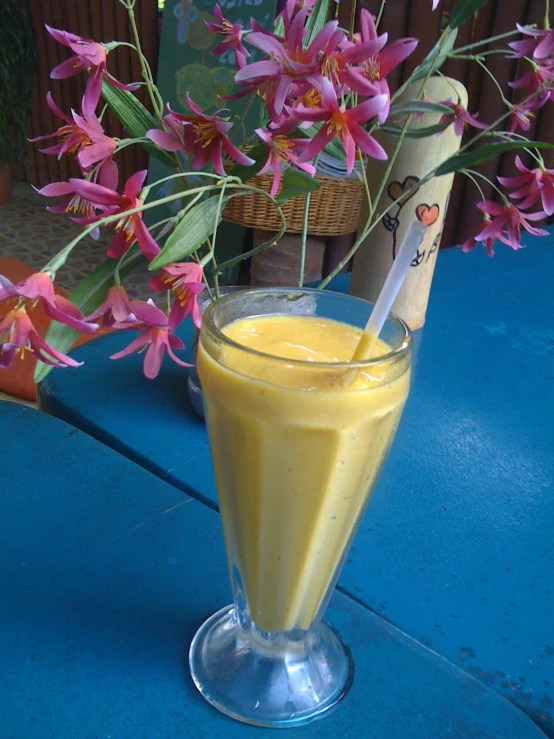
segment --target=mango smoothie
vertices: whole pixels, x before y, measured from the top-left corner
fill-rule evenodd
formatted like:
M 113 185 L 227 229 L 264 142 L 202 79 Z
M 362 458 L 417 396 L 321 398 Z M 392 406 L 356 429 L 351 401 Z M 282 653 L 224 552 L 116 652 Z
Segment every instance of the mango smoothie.
M 304 315 L 266 315 L 236 320 L 221 329 L 230 342 L 217 343 L 201 334 L 197 363 L 204 394 L 211 451 L 232 576 L 244 592 L 252 620 L 263 631 L 278 632 L 310 628 L 334 582 L 395 433 L 409 389 L 409 358 L 399 362 L 390 358 L 370 365 L 333 368 L 332 363 L 350 361 L 360 337 L 360 329 L 328 319 Z M 380 341 L 374 348 L 374 355 L 386 355 L 391 349 Z

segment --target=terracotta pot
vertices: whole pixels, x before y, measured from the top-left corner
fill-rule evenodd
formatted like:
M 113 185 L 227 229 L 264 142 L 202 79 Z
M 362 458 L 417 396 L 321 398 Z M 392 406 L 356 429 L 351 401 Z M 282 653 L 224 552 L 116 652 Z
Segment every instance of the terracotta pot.
M 253 257 L 251 267 L 251 285 L 260 287 L 289 286 L 297 286 L 300 263 L 300 253 L 301 235 L 286 233 L 276 245 Z M 304 285 L 322 279 L 323 262 L 325 251 L 325 241 L 322 237 L 308 236 L 306 246 L 306 254 L 304 274 Z M 255 229 L 254 234 L 254 247 L 268 241 L 272 236 L 271 232 Z
M 11 165 L 7 162 L 0 162 L 0 205 L 3 205 L 7 203 L 11 200 L 12 176 Z
M 392 308 L 413 330 L 423 326 L 446 212 L 454 175 L 450 174 L 433 179 L 417 190 L 410 190 L 424 174 L 458 151 L 462 140 L 450 126 L 438 136 L 434 134 L 425 138 L 405 138 L 393 166 L 377 208 L 380 213 L 394 202 L 399 201 L 369 235 L 354 257 L 350 293 L 375 303 L 410 223 L 416 218 L 428 226 L 428 231 Z M 446 78 L 432 78 L 426 84 L 425 95 L 428 100 L 438 101 L 459 96 L 462 106 L 467 107 L 467 92 L 464 86 L 455 80 Z M 370 159 L 367 171 L 370 190 L 374 193 L 382 180 L 387 164 Z M 438 123 L 441 114 L 430 114 L 411 122 L 412 129 L 430 126 Z M 405 103 L 415 98 L 421 84 L 417 82 L 406 89 L 398 102 Z M 397 139 L 381 133 L 377 136 L 389 155 L 394 151 Z M 368 207 L 359 222 L 365 226 Z

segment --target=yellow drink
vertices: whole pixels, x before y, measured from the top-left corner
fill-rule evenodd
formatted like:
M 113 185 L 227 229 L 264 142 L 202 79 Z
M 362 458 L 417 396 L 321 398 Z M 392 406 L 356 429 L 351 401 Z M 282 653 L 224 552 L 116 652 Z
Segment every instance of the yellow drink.
M 329 319 L 302 315 L 268 315 L 236 320 L 221 329 L 230 342 L 218 342 L 202 331 L 197 362 L 204 393 L 210 442 L 230 566 L 238 571 L 253 622 L 264 631 L 288 631 L 295 628 L 308 629 L 321 608 L 345 556 L 393 437 L 409 390 L 409 352 L 403 357 L 392 356 L 388 346 L 378 341 L 373 352 L 384 359 L 349 367 L 331 364 L 348 362 L 352 357 L 362 330 Z

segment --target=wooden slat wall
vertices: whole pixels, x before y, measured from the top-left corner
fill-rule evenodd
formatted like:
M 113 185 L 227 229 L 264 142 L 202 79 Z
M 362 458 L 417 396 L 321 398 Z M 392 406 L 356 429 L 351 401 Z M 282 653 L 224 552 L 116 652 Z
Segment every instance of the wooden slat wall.
M 431 12 L 431 0 L 388 0 L 380 29 L 389 32 L 389 42 L 406 35 L 420 38 L 420 43 L 414 54 L 405 63 L 402 69 L 388 77 L 392 90 L 409 75 L 438 39 L 441 27 L 447 20 L 449 12 L 457 0 L 443 0 L 438 11 Z M 460 29 L 457 45 L 462 46 L 471 42 L 514 29 L 516 22 L 523 24 L 535 23 L 541 26 L 544 15 L 544 0 L 512 0 L 508 3 L 490 0 L 477 15 L 473 22 Z M 448 60 L 442 71 L 463 82 L 469 90 L 469 112 L 479 111 L 480 119 L 491 123 L 506 111 L 491 80 L 474 62 Z M 481 199 L 474 186 L 461 175 L 456 175 L 442 242 L 444 246 L 461 243 L 478 228 L 482 217 L 474 204 Z M 537 113 L 528 135 L 554 144 L 554 104 L 550 102 Z M 509 60 L 500 55 L 488 57 L 488 67 L 500 82 L 505 95 L 510 100 L 510 89 L 506 83 L 518 77 L 517 62 Z M 478 168 L 492 180 L 499 174 L 508 175 L 514 174 L 513 153 Z M 340 0 L 339 11 L 340 25 L 348 25 L 353 0 Z M 380 0 L 361 0 L 361 5 L 376 15 L 381 4 Z M 549 151 L 543 154 L 547 167 L 554 168 L 554 153 Z M 483 189 L 487 198 L 496 199 L 496 193 L 486 185 Z M 468 130 L 464 136 L 464 144 L 471 139 L 474 131 Z M 505 12 L 508 4 L 510 12 Z
M 132 41 L 126 10 L 117 0 L 32 0 L 32 13 L 38 48 L 38 64 L 30 137 L 34 137 L 55 131 L 63 123 L 51 113 L 45 102 L 46 93 L 51 90 L 58 107 L 68 114 L 72 108 L 79 112 L 86 76 L 82 73 L 75 77 L 58 81 L 49 79 L 50 70 L 70 55 L 70 50 L 54 41 L 44 28 L 44 24 L 102 42 L 113 41 Z M 43 155 L 39 151 L 40 144 L 29 144 L 29 159 L 26 169 L 19 167 L 15 174 L 37 186 L 79 175 L 77 166 L 64 158 L 58 162 L 54 157 Z M 159 22 L 157 0 L 137 0 L 135 11 L 143 51 L 155 74 L 157 62 L 159 38 Z M 141 81 L 140 68 L 136 54 L 130 48 L 120 47 L 108 55 L 108 67 L 111 73 L 122 82 Z M 117 156 L 122 181 L 134 172 L 147 166 L 147 154 L 139 147 L 128 147 Z M 123 132 L 116 118 L 108 114 L 104 121 L 105 127 L 111 135 L 122 136 Z M 138 94 L 142 102 L 148 104 L 142 88 Z

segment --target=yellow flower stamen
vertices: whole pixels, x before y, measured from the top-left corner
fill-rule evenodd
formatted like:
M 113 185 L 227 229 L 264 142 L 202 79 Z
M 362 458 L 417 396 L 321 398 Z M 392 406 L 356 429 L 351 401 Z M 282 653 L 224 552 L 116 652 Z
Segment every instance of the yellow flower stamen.
M 377 55 L 372 55 L 369 59 L 365 61 L 363 65 L 364 73 L 367 78 L 372 81 L 377 81 L 381 79 L 381 72 L 380 63 L 379 59 Z

